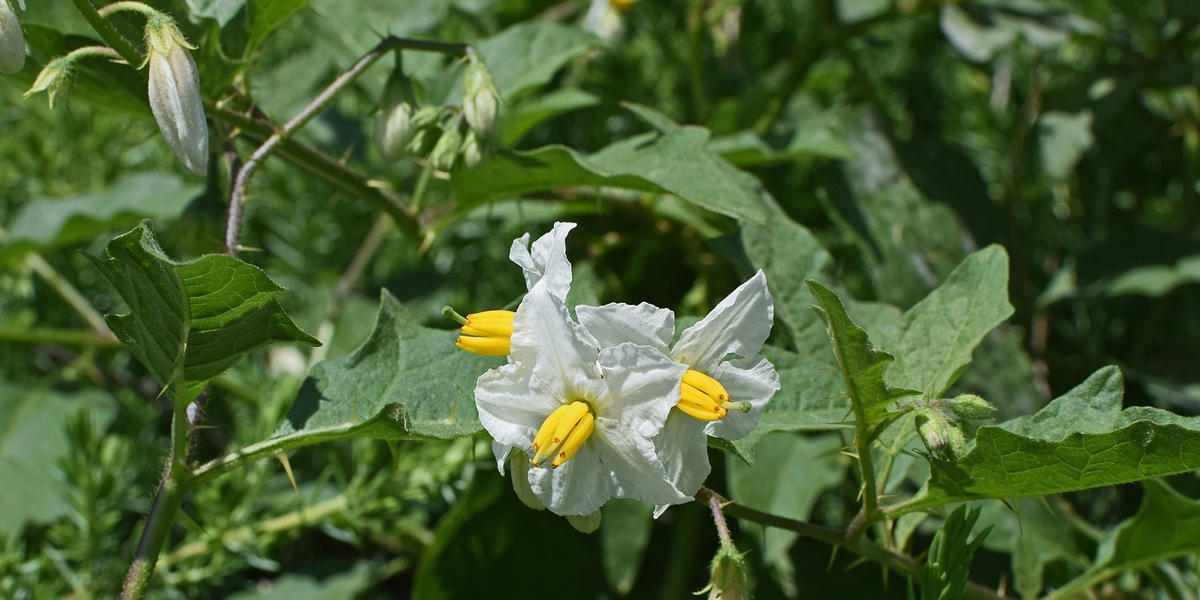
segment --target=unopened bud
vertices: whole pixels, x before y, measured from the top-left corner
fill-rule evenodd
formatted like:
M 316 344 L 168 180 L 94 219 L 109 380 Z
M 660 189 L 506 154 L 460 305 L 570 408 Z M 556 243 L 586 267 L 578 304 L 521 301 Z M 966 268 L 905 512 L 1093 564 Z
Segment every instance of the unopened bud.
M 208 131 L 200 93 L 197 69 L 189 51 L 190 46 L 170 18 L 165 16 L 151 17 L 146 25 L 146 39 L 148 50 L 149 80 L 148 95 L 152 111 L 168 146 L 190 171 L 202 175 L 206 170 L 208 158 Z
M 16 73 L 22 69 L 25 61 L 25 43 L 24 36 L 15 12 L 8 0 L 0 0 L 0 73 L 11 74 Z
M 463 89 L 463 102 L 462 109 L 463 115 L 471 129 L 480 137 L 486 137 L 491 131 L 494 125 L 499 106 L 499 94 L 493 82 L 491 75 L 486 66 L 475 55 L 471 53 L 464 78 Z
M 964 454 L 966 449 L 966 440 L 961 430 L 953 424 L 939 411 L 935 409 L 923 409 L 918 412 L 916 416 L 917 431 L 927 449 L 932 455 L 945 460 L 955 460 Z
M 469 131 L 464 139 L 461 150 L 461 157 L 464 165 L 468 168 L 473 168 L 483 161 L 484 155 L 482 147 L 474 131 Z
M 743 553 L 739 552 L 731 543 L 723 542 L 714 557 L 710 569 L 711 573 L 709 585 L 698 591 L 696 595 L 708 593 L 708 600 L 744 600 L 750 598 L 749 582 Z
M 992 418 L 998 410 L 994 406 L 979 396 L 972 394 L 963 394 L 949 400 L 947 403 L 949 407 L 959 418 L 969 420 L 982 420 Z
M 416 100 L 411 81 L 398 67 L 387 81 L 383 96 L 383 109 L 376 126 L 376 142 L 382 155 L 389 160 L 395 160 L 400 158 L 413 138 L 418 128 L 413 119 Z
M 453 168 L 463 141 L 463 137 L 459 130 L 457 123 L 451 123 L 441 136 L 429 155 L 429 159 L 435 168 L 444 171 L 449 171 Z
M 27 98 L 39 92 L 46 92 L 50 109 L 55 107 L 59 97 L 65 95 L 69 89 L 72 79 L 74 61 L 66 57 L 59 57 L 48 62 L 39 73 L 30 89 L 23 94 Z

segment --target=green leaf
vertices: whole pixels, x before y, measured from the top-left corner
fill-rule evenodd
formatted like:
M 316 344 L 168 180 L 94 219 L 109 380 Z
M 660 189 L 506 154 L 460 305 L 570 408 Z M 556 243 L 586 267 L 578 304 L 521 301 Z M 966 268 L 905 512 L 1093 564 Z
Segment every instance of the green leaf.
M 762 353 L 775 367 L 780 377 L 781 387 L 762 411 L 757 427 L 744 437 L 733 441 L 730 447 L 723 448 L 737 453 L 742 460 L 749 462 L 756 460 L 756 444 L 769 433 L 779 431 L 816 431 L 845 428 L 852 425 L 845 420 L 852 414 L 841 375 L 835 367 L 826 362 L 771 346 L 765 346 Z
M 267 585 L 242 591 L 227 597 L 231 600 L 319 600 L 333 598 L 355 598 L 370 587 L 378 566 L 366 560 L 361 560 L 354 563 L 352 568 L 319 579 L 311 575 L 303 574 L 285 574 L 271 581 Z
M 808 520 L 819 496 L 823 491 L 839 484 L 845 473 L 843 457 L 839 451 L 843 444 L 840 436 L 833 434 L 807 435 L 777 432 L 764 437 L 757 447 L 757 458 L 752 466 L 730 456 L 726 461 L 730 497 L 740 504 L 769 513 L 798 520 Z M 774 528 L 766 528 L 763 537 L 763 560 L 774 568 L 774 572 L 781 584 L 794 586 L 791 561 L 788 552 L 798 536 L 795 532 Z M 784 473 L 794 469 L 796 465 L 804 465 L 803 477 L 780 477 L 780 473 Z M 749 521 L 742 521 L 743 529 L 749 525 Z
M 599 531 L 601 551 L 605 577 L 614 590 L 621 596 L 627 596 L 634 584 L 643 559 L 644 552 L 649 542 L 653 521 L 651 517 L 653 508 L 640 501 L 628 499 L 615 499 L 606 503 L 602 509 L 602 520 Z
M 1179 286 L 1200 281 L 1200 255 L 1192 255 L 1180 259 L 1173 265 L 1149 265 L 1132 268 L 1112 278 L 1106 285 L 1106 292 L 1108 296 L 1141 295 L 1153 297 L 1162 297 Z
M 600 101 L 599 97 L 577 88 L 567 88 L 548 93 L 535 99 L 514 105 L 507 105 L 505 111 L 500 114 L 503 120 L 501 132 L 503 147 L 514 147 L 522 139 L 536 126 L 547 120 L 566 113 L 597 105 Z
M 708 145 L 708 149 L 737 167 L 758 166 L 790 162 L 813 158 L 849 159 L 853 154 L 846 144 L 825 130 L 800 127 L 797 131 L 797 136 L 789 146 L 781 149 L 774 148 L 764 141 L 754 131 L 744 131 L 712 139 Z
M 1041 148 L 1042 163 L 1045 171 L 1050 178 L 1057 180 L 1065 180 L 1073 171 L 1076 164 L 1094 143 L 1092 132 L 1093 115 L 1089 109 L 1075 113 L 1069 113 L 1058 111 L 1048 111 L 1039 117 L 1039 141 Z
M 957 462 L 936 461 L 924 495 L 905 505 L 903 512 L 973 498 L 1004 498 L 1053 494 L 1131 482 L 1200 469 L 1200 417 L 1184 417 L 1153 407 L 1135 406 L 1121 410 L 1124 380 L 1117 367 L 1105 367 L 1037 413 L 979 429 L 973 447 Z
M 491 72 L 503 100 L 510 101 L 530 90 L 546 84 L 562 66 L 571 60 L 603 46 L 602 41 L 591 33 L 578 28 L 545 21 L 534 21 L 515 25 L 494 36 L 476 43 L 474 47 Z
M 451 180 L 456 204 L 454 212 L 441 223 L 451 222 L 472 209 L 490 200 L 539 191 L 578 186 L 612 187 L 674 195 L 699 207 L 744 221 L 766 223 L 767 215 L 761 199 L 763 191 L 756 179 L 728 164 L 707 149 L 708 131 L 697 126 L 676 126 L 660 134 L 641 134 L 615 143 L 591 155 L 584 155 L 564 146 L 550 145 L 535 150 L 497 154 L 476 169 L 465 171 Z M 656 114 L 642 107 L 630 107 L 634 112 L 660 124 L 662 120 L 648 115 Z
M 824 276 L 832 263 L 832 257 L 809 230 L 791 219 L 773 201 L 769 203 L 770 217 L 764 225 L 745 224 L 741 231 L 742 242 L 748 258 L 766 275 L 777 317 L 786 328 L 798 349 L 814 348 L 816 341 L 824 339 L 824 331 L 820 321 L 810 309 L 811 298 L 803 284 L 805 280 Z
M 947 278 L 942 284 L 904 314 L 902 326 L 881 342 L 896 358 L 895 364 L 888 370 L 887 383 L 894 387 L 918 390 L 927 398 L 939 398 L 945 393 L 971 359 L 972 351 L 985 335 L 1010 316 L 1013 310 L 1007 298 L 1008 270 L 1008 255 L 1002 247 L 993 245 L 969 255 Z
M 1113 577 L 1122 571 L 1200 551 L 1200 501 L 1187 498 L 1160 481 L 1148 480 L 1143 483 L 1145 494 L 1137 513 L 1117 526 L 1100 542 L 1094 564 L 1080 579 L 1095 582 Z
M 293 14 L 308 5 L 312 0 L 252 0 L 248 5 L 250 27 L 248 48 L 253 51 L 266 37 Z
M 93 258 L 93 262 L 131 308 L 128 314 L 106 316 L 106 322 L 116 335 L 162 384 L 166 385 L 174 374 L 177 361 L 183 359 L 183 377 L 193 386 L 218 374 L 247 352 L 277 341 L 297 341 L 319 346 L 319 341 L 299 330 L 274 298 L 283 290 L 258 268 L 227 255 L 208 255 L 192 261 L 176 262 L 167 257 L 158 245 L 147 221 L 136 228 L 112 240 L 106 247 L 107 259 Z
M 887 406 L 897 398 L 917 393 L 910 390 L 895 388 L 886 384 L 883 375 L 884 370 L 893 359 L 891 355 L 875 348 L 864 331 L 850 320 L 840 299 L 836 294 L 815 281 L 805 281 L 819 305 L 813 307 L 826 326 L 836 359 L 841 370 L 846 390 L 857 413 L 861 414 L 860 430 L 872 428 L 888 415 Z
M 69 487 L 63 480 L 57 465 L 61 457 L 70 451 L 71 443 L 66 434 L 66 424 L 79 413 L 85 410 L 99 431 L 105 430 L 116 413 L 116 405 L 111 396 L 97 389 L 69 394 L 43 388 L 33 388 L 0 382 L 0 481 L 21 483 L 0 487 L 0 538 L 7 539 L 31 522 L 46 523 L 63 516 L 68 510 L 67 495 Z
M 978 501 L 974 503 L 982 509 L 980 524 L 990 526 L 993 530 L 983 544 L 990 550 L 1012 555 L 1013 588 L 1024 598 L 1036 598 L 1041 594 L 1046 568 L 1057 562 L 1073 566 L 1080 563 L 1084 555 L 1077 539 L 1071 516 L 1064 508 L 1067 504 L 1053 499 L 1031 498 L 1019 498 L 1003 502 L 994 500 Z
M 943 526 L 935 535 L 922 571 L 921 599 L 926 600 L 940 600 L 963 597 L 970 573 L 970 569 L 974 554 L 989 533 L 990 527 L 985 528 L 968 541 L 971 532 L 980 515 L 980 509 L 976 507 L 968 510 L 966 506 L 959 506 L 949 516 Z
M 105 189 L 64 199 L 48 198 L 35 199 L 23 207 L 6 227 L 8 234 L 0 248 L 0 262 L 18 257 L 29 251 L 51 249 L 91 240 L 101 233 L 117 227 L 123 228 L 136 224 L 142 218 L 166 219 L 178 216 L 192 199 L 203 190 L 201 185 L 186 183 L 176 175 L 164 173 L 141 173 L 124 176 Z
M 220 26 L 224 27 L 246 4 L 246 0 L 185 0 L 191 12 L 197 16 L 215 19 Z
M 477 356 L 457 349 L 455 345 L 456 331 L 428 329 L 419 325 L 385 289 L 382 294 L 375 330 L 365 343 L 344 359 L 316 365 L 275 437 L 287 436 L 314 441 L 362 436 L 390 439 L 418 437 L 450 438 L 473 434 L 481 430 L 474 401 L 475 380 L 486 370 L 499 364 L 501 359 Z

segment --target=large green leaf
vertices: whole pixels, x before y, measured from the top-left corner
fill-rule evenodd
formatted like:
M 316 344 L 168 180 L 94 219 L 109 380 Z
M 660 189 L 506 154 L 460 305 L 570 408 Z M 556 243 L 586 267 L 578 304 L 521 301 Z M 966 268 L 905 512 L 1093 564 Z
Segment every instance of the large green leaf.
M 376 327 L 370 338 L 351 354 L 340 361 L 320 363 L 316 366 L 276 435 L 310 439 L 314 441 L 360 436 L 392 439 L 408 437 L 452 438 L 481 431 L 474 401 L 475 380 L 486 370 L 499 364 L 500 359 L 474 355 L 455 348 L 456 332 L 426 328 L 418 325 L 386 289 L 382 294 Z
M 886 417 L 888 405 L 895 399 L 916 393 L 910 390 L 891 387 L 884 380 L 884 370 L 893 359 L 891 355 L 876 348 L 863 330 L 850 320 L 839 297 L 833 291 L 810 279 L 806 283 L 819 305 L 812 307 L 826 325 L 836 360 L 840 367 L 846 390 L 856 410 L 866 422 L 861 427 L 872 428 Z
M 177 175 L 162 173 L 141 173 L 124 176 L 105 189 L 64 199 L 44 198 L 36 199 L 25 205 L 5 228 L 9 231 L 0 248 L 0 262 L 17 257 L 31 250 L 43 250 L 91 240 L 100 233 L 116 227 L 127 227 L 146 217 L 160 219 L 176 217 L 202 189 L 201 185 L 186 183 Z
M 0 487 L 0 538 L 5 538 L 19 531 L 26 523 L 51 521 L 63 515 L 69 508 L 66 497 L 68 487 L 61 477 L 57 466 L 60 458 L 70 450 L 71 444 L 65 429 L 69 420 L 85 410 L 98 431 L 103 431 L 115 415 L 116 404 L 107 393 L 96 390 L 67 394 L 44 388 L 31 388 L 0 382 L 0 481 L 12 483 Z
M 1047 495 L 1130 482 L 1200 469 L 1200 417 L 1184 417 L 1153 407 L 1135 406 L 1121 410 L 1124 380 L 1117 367 L 1106 367 L 1037 413 L 979 429 L 972 448 L 956 462 L 936 461 L 924 495 L 904 506 L 904 510 L 914 510 L 957 500 L 988 497 L 995 498 Z
M 247 3 L 250 26 L 248 47 L 252 49 L 257 47 L 267 36 L 297 11 L 309 4 L 312 0 L 254 0 Z
M 227 255 L 208 255 L 192 261 L 176 262 L 167 257 L 157 243 L 147 221 L 132 230 L 114 239 L 106 246 L 107 259 L 92 259 L 98 269 L 115 288 L 131 309 L 126 315 L 107 315 L 106 323 L 135 356 L 165 385 L 173 377 L 177 361 L 182 359 L 183 378 L 190 383 L 202 382 L 218 374 L 247 352 L 274 342 L 297 341 L 319 346 L 318 341 L 302 331 L 294 324 L 274 297 L 283 290 L 258 268 Z
M 476 43 L 474 47 L 490 70 L 502 98 L 512 100 L 527 91 L 541 86 L 548 82 L 561 67 L 569 61 L 602 46 L 602 41 L 591 33 L 575 27 L 544 21 L 533 21 L 515 25 L 494 36 Z
M 926 398 L 936 398 L 944 394 L 971 359 L 973 350 L 985 335 L 1010 316 L 1013 310 L 1007 298 L 1008 268 L 1008 255 L 1001 246 L 990 246 L 968 256 L 947 278 L 942 284 L 904 314 L 901 327 L 879 342 L 897 358 L 885 377 L 888 385 L 921 391 Z
M 654 111 L 642 107 L 630 106 L 631 111 L 644 120 L 662 128 L 663 132 L 637 135 L 615 143 L 591 155 L 584 155 L 564 146 L 552 145 L 529 151 L 503 153 L 495 156 L 476 169 L 462 172 L 451 181 L 456 204 L 453 218 L 490 200 L 538 191 L 581 186 L 612 187 L 671 194 L 707 210 L 742 220 L 761 224 L 766 222 L 767 214 L 761 199 L 763 191 L 756 179 L 732 166 L 707 149 L 708 131 L 700 127 L 676 125 Z

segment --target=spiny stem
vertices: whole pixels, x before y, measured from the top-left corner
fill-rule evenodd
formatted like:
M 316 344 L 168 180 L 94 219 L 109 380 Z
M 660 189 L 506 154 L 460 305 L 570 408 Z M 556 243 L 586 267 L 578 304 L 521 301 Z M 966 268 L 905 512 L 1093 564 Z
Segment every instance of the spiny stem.
M 732 540 L 727 523 L 722 510 L 722 506 L 720 501 L 715 494 L 708 496 L 708 503 L 720 539 L 723 544 L 732 544 Z

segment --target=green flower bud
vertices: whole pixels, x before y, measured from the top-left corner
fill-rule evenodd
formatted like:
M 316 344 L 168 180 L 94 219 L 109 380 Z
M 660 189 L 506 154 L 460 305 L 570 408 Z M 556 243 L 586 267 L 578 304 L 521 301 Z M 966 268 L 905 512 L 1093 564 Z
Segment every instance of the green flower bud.
M 979 396 L 972 394 L 963 394 L 949 400 L 947 403 L 949 407 L 959 418 L 969 420 L 981 420 L 993 418 L 997 410 L 994 406 Z
M 375 136 L 378 147 L 382 155 L 389 160 L 395 160 L 401 157 L 419 128 L 414 122 L 416 98 L 411 81 L 398 67 L 389 78 L 384 91 L 382 113 L 378 119 Z
M 460 153 L 464 165 L 468 168 L 473 168 L 483 161 L 484 157 L 483 149 L 474 131 L 469 131 L 465 137 Z
M 16 14 L 8 0 L 0 0 L 0 73 L 12 74 L 20 71 L 23 67 L 25 60 L 25 42 L 22 30 Z
M 188 49 L 192 48 L 169 17 L 161 16 L 149 18 L 145 31 L 148 50 L 149 79 L 148 96 L 152 111 L 168 146 L 190 171 L 197 174 L 206 172 L 208 157 L 208 131 L 200 92 L 197 69 Z
M 499 94 L 494 84 L 490 73 L 485 65 L 475 55 L 471 53 L 463 82 L 463 97 L 462 114 L 471 128 L 479 137 L 486 137 L 491 131 L 494 125 L 499 106 Z
M 966 440 L 961 430 L 949 420 L 946 416 L 936 409 L 921 409 L 916 414 L 917 431 L 928 451 L 936 457 L 946 460 L 955 460 L 964 454 L 966 449 Z
M 54 108 L 60 95 L 65 96 L 69 89 L 72 80 L 74 61 L 66 57 L 59 57 L 48 62 L 39 73 L 33 84 L 23 95 L 27 98 L 39 92 L 46 92 L 50 109 Z
M 444 132 L 438 140 L 430 154 L 429 159 L 435 168 L 444 171 L 449 171 L 453 168 L 463 141 L 463 137 L 459 130 L 457 123 L 453 123 Z
M 710 567 L 711 575 L 709 585 L 698 591 L 696 595 L 708 593 L 708 600 L 742 600 L 751 598 L 744 554 L 739 552 L 736 547 L 727 542 L 723 542 L 714 557 Z
M 588 534 L 597 530 L 601 524 L 602 518 L 602 513 L 598 510 L 588 515 L 564 515 L 568 522 L 573 528 L 582 533 Z

